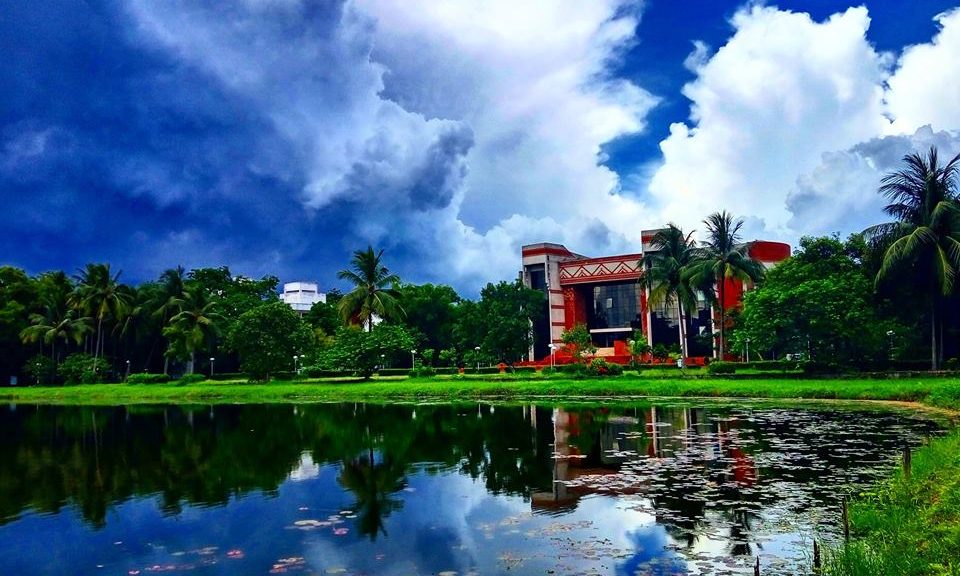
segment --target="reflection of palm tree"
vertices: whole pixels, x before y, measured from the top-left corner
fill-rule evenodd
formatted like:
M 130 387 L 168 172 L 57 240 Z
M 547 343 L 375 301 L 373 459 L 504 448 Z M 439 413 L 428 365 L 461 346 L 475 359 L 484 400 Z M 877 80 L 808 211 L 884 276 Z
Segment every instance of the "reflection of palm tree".
M 344 461 L 338 480 L 343 487 L 351 491 L 356 498 L 354 508 L 358 518 L 358 531 L 374 540 L 380 532 L 387 535 L 383 522 L 389 514 L 401 508 L 403 501 L 390 496 L 405 487 L 404 466 L 395 464 L 390 457 L 376 463 L 372 448 L 367 455 Z
M 749 542 L 750 534 L 752 527 L 752 521 L 755 514 L 749 510 L 739 509 L 733 510 L 733 516 L 730 526 L 730 554 L 736 556 L 752 556 L 751 546 Z

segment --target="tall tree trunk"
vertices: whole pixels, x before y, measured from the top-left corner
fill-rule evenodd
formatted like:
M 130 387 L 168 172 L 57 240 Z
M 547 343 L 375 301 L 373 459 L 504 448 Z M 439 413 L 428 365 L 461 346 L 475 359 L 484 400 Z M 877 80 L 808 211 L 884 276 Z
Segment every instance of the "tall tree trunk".
M 102 318 L 98 318 L 97 329 L 97 335 L 95 347 L 94 352 L 94 357 L 96 360 L 99 356 L 99 352 L 101 343 L 102 325 Z
M 678 298 L 677 303 L 679 319 L 679 329 L 680 349 L 681 357 L 685 360 L 688 355 L 687 351 L 686 330 L 683 311 L 683 307 L 680 298 Z
M 937 370 L 937 337 L 936 322 L 937 318 L 936 309 L 936 301 L 934 300 L 931 306 L 931 370 Z
M 719 304 L 720 316 L 719 320 L 720 324 L 719 355 L 719 361 L 725 361 L 725 274 L 720 273 L 718 278 L 719 286 Z

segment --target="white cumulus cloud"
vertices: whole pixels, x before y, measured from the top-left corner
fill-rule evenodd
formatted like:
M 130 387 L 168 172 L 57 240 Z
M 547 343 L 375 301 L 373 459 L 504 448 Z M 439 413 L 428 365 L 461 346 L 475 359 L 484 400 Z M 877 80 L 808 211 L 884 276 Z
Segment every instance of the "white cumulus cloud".
M 960 8 L 936 16 L 941 29 L 931 42 L 908 47 L 902 53 L 896 71 L 888 81 L 889 87 L 886 97 L 890 113 L 894 119 L 894 128 L 897 132 L 908 133 L 926 124 L 931 124 L 935 130 L 960 128 Z
M 738 12 L 732 20 L 734 35 L 707 61 L 697 63 L 698 76 L 682 92 L 691 100 L 691 122 L 672 124 L 669 137 L 661 143 L 663 164 L 651 179 L 650 192 L 662 218 L 695 227 L 706 214 L 723 208 L 751 218 L 750 235 L 791 237 L 787 226 L 790 215 L 784 201 L 798 176 L 818 166 L 823 151 L 842 150 L 879 134 L 885 127 L 882 84 L 886 74 L 886 58 L 876 52 L 865 37 L 870 22 L 866 8 L 851 8 L 818 23 L 805 14 L 754 5 Z

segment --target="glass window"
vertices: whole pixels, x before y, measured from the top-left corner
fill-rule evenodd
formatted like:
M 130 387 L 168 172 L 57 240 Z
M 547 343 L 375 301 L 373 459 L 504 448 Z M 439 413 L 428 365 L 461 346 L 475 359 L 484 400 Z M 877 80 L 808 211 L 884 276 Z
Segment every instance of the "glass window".
M 640 286 L 634 282 L 625 282 L 597 285 L 592 287 L 593 297 L 592 305 L 588 310 L 588 327 L 592 329 L 603 328 L 630 328 L 639 313 L 639 302 Z

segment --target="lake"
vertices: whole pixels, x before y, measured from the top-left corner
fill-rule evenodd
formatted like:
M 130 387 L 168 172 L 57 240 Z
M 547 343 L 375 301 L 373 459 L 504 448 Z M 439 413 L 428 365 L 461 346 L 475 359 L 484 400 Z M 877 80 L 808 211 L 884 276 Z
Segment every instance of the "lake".
M 354 404 L 87 407 L 13 406 L 0 411 L 0 574 L 88 574 L 92 575 L 213 574 L 471 575 L 490 574 L 751 574 L 758 556 L 764 574 L 810 574 L 813 540 L 836 541 L 840 527 L 840 496 L 858 491 L 890 473 L 905 445 L 916 446 L 942 431 L 938 424 L 907 413 L 873 410 L 753 406 L 618 404 L 613 405 L 493 404 L 378 405 Z

